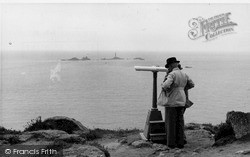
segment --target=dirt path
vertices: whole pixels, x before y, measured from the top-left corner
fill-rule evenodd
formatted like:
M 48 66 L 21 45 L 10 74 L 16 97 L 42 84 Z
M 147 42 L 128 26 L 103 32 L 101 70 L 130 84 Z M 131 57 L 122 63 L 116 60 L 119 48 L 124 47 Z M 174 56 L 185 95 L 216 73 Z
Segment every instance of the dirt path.
M 235 153 L 242 150 L 250 150 L 250 141 L 237 141 L 231 144 L 224 146 L 216 147 L 212 147 L 214 142 L 213 138 L 211 134 L 205 130 L 190 130 L 186 131 L 187 141 L 188 142 L 183 149 L 175 149 L 159 150 L 158 146 L 152 145 L 152 147 L 146 147 L 136 148 L 130 144 L 133 142 L 140 139 L 139 135 L 131 135 L 126 138 L 126 143 L 122 144 L 123 139 L 111 138 L 103 138 L 97 141 L 99 143 L 105 147 L 109 152 L 112 157 L 165 157 L 163 156 L 170 157 L 188 157 L 192 156 L 199 157 L 233 157 L 250 156 L 250 154 L 244 155 Z

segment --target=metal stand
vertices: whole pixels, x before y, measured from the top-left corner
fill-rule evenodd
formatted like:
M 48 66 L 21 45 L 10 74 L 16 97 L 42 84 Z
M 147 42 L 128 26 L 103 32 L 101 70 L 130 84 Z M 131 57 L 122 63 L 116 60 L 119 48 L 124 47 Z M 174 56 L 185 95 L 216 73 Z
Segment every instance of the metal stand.
M 165 140 L 166 139 L 165 126 L 165 122 L 163 121 L 161 111 L 160 112 L 157 108 L 157 71 L 153 71 L 153 91 L 152 102 L 152 106 L 151 110 L 148 111 L 148 113 L 144 130 L 143 135 L 145 136 L 141 138 L 150 140 L 155 141 Z
M 169 70 L 164 67 L 150 66 L 152 67 L 144 66 L 135 66 L 135 70 L 138 71 L 149 71 L 153 72 L 153 91 L 152 102 L 152 106 L 151 110 L 148 111 L 148 113 L 144 130 L 144 132 L 140 134 L 142 139 L 154 141 L 164 141 L 166 140 L 165 123 L 162 118 L 161 110 L 160 112 L 157 108 L 157 73 L 160 72 L 166 72 Z

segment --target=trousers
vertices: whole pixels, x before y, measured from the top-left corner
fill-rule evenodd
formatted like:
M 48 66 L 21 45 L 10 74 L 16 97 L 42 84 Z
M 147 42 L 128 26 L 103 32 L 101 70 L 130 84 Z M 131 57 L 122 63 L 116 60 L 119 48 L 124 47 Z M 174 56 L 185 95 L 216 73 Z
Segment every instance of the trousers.
M 184 140 L 185 136 L 184 131 L 184 117 L 185 107 L 165 107 L 165 125 L 167 136 L 167 146 L 172 147 L 184 146 Z

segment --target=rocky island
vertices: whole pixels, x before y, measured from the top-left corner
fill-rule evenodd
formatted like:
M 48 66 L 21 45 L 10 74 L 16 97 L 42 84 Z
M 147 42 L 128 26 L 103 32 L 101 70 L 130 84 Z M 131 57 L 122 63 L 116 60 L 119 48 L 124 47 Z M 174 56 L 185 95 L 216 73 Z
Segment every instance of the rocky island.
M 83 61 L 92 60 L 86 56 L 87 57 L 83 57 L 80 59 L 76 57 L 75 57 L 68 59 L 61 59 L 61 61 Z M 111 58 L 101 58 L 101 60 L 124 60 L 124 58 L 121 58 L 116 55 L 116 54 L 115 52 L 115 56 Z M 145 59 L 140 57 L 137 57 L 133 58 L 133 60 L 145 60 Z
M 137 57 L 133 59 L 136 60 L 146 60 L 140 57 Z
M 7 156 L 4 150 L 22 149 L 30 147 L 38 149 L 54 149 L 64 156 L 69 157 L 75 156 L 80 157 L 108 157 L 112 156 L 117 157 L 136 157 L 140 156 L 155 157 L 193 157 L 191 156 L 200 157 L 238 157 L 246 156 L 250 155 L 250 118 L 249 113 L 231 111 L 227 113 L 226 121 L 218 125 L 189 123 L 185 125 L 185 131 L 187 143 L 183 149 L 176 148 L 172 150 L 163 143 L 157 143 L 150 141 L 142 140 L 139 134 L 143 130 L 135 129 L 123 129 L 115 130 L 101 129 L 97 128 L 92 130 L 85 127 L 78 121 L 72 118 L 59 116 L 46 119 L 42 121 L 40 116 L 34 121 L 33 119 L 23 131 L 10 130 L 0 126 L 0 156 L 3 157 Z
M 105 58 L 100 59 L 102 60 L 124 60 L 124 58 L 117 57 L 115 52 L 115 56 L 112 58 L 107 58 L 109 59 Z
M 90 57 L 89 59 L 86 55 L 86 57 L 82 57 L 80 60 L 79 58 L 75 57 L 68 59 L 61 59 L 61 61 L 83 61 L 90 60 Z

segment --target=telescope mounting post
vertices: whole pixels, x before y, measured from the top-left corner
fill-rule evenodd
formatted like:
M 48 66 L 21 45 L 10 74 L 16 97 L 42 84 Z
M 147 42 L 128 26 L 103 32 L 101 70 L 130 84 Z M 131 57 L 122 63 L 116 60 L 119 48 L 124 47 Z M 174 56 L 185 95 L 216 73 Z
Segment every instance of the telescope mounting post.
M 158 110 L 157 105 L 157 73 L 160 72 L 166 72 L 167 70 L 166 68 L 162 67 L 154 67 L 156 66 L 150 67 L 135 66 L 135 70 L 138 71 L 149 71 L 153 72 L 153 85 L 152 102 L 152 106 L 151 110 L 148 111 L 148 113 L 145 125 L 144 132 L 140 134 L 143 140 L 144 139 L 154 141 L 161 141 L 166 140 L 165 123 L 163 120 L 162 116 L 161 111 Z
M 153 71 L 153 88 L 152 103 L 152 109 L 157 109 L 157 71 Z

